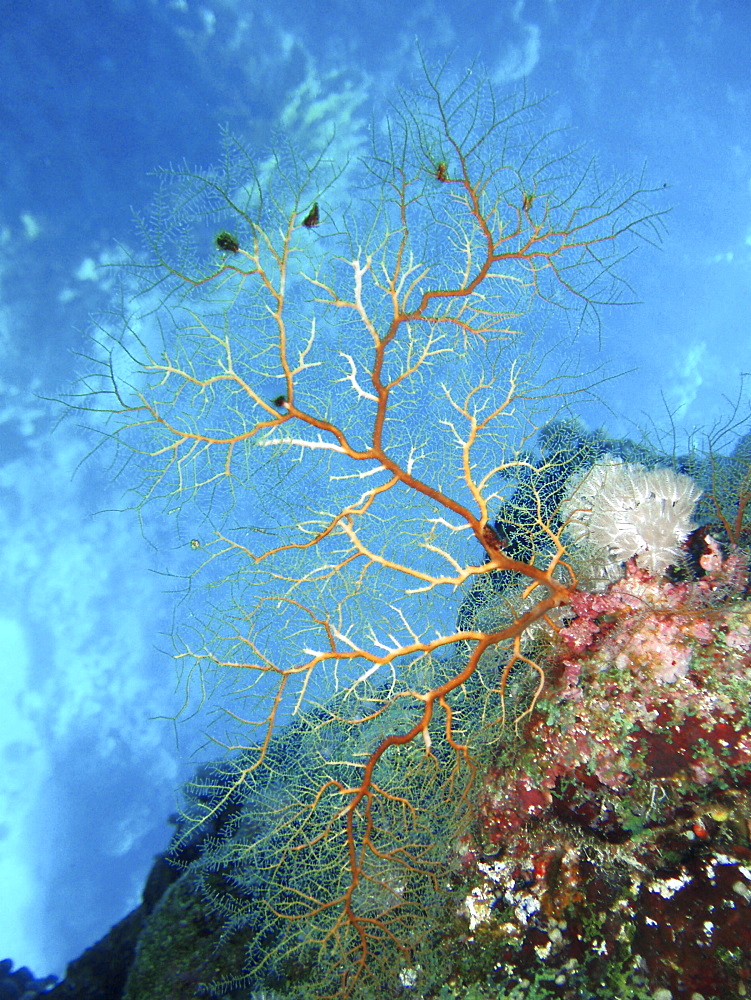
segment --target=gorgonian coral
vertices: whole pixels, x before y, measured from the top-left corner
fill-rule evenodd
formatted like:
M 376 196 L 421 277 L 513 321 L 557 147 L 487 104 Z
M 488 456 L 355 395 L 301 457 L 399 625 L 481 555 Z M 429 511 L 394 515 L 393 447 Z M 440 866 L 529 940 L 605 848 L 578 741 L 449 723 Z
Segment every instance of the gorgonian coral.
M 682 557 L 682 544 L 694 527 L 691 515 L 702 492 L 693 480 L 668 468 L 648 469 L 644 466 L 624 463 L 607 455 L 603 460 L 594 464 L 583 480 L 577 475 L 566 489 L 567 498 L 561 508 L 562 519 L 567 522 L 567 534 L 572 545 L 587 549 L 588 573 L 594 579 L 613 581 L 622 575 L 625 562 L 634 557 L 638 566 L 656 577 L 664 574 L 669 566 L 678 564 Z

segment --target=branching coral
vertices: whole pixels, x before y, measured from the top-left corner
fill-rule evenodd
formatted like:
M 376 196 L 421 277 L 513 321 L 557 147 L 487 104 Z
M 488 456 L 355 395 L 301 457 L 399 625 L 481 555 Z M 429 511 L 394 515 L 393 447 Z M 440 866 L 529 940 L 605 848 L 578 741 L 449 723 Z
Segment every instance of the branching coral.
M 480 762 L 504 731 L 504 695 L 510 677 L 527 676 L 540 691 L 545 671 L 525 635 L 571 601 L 573 584 L 559 522 L 557 483 L 570 467 L 555 448 L 540 475 L 529 474 L 536 433 L 586 394 L 598 377 L 568 368 L 569 338 L 557 353 L 542 333 L 548 311 L 576 310 L 573 330 L 626 293 L 615 271 L 632 236 L 652 238 L 656 220 L 645 191 L 620 180 L 604 185 L 594 164 L 578 165 L 536 121 L 537 109 L 524 98 L 501 100 L 475 70 L 456 80 L 446 68 L 425 75 L 420 93 L 396 102 L 366 157 L 343 177 L 330 144 L 307 162 L 288 144 L 260 165 L 245 145 L 229 137 L 218 169 L 168 171 L 157 206 L 142 224 L 151 258 L 133 264 L 144 295 L 118 333 L 102 332 L 99 371 L 87 381 L 80 406 L 97 410 L 97 427 L 120 452 L 129 476 L 140 470 L 140 507 L 155 499 L 181 520 L 186 558 L 196 557 L 190 582 L 207 581 L 212 595 L 176 634 L 178 663 L 217 697 L 229 759 L 198 779 L 186 806 L 185 843 L 199 830 L 217 829 L 195 867 L 210 903 L 226 920 L 226 934 L 246 934 L 251 985 L 263 987 L 305 970 L 313 996 L 387 995 L 411 977 L 411 956 L 433 936 L 432 908 L 444 906 L 448 843 L 466 819 Z M 500 616 L 457 615 L 461 590 L 509 579 L 515 598 Z M 513 532 L 493 528 L 493 513 L 516 493 Z

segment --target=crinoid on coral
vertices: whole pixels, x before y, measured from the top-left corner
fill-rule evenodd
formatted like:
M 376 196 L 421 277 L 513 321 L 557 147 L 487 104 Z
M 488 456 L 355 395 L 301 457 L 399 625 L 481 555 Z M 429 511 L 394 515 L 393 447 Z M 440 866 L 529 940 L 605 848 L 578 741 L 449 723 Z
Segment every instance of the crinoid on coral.
M 637 565 L 655 576 L 663 575 L 671 565 L 678 565 L 682 558 L 682 544 L 695 526 L 691 517 L 702 492 L 693 479 L 667 468 L 648 469 L 642 465 L 626 464 L 610 455 L 591 466 L 585 477 L 576 474 L 567 484 L 565 500 L 561 508 L 561 517 L 567 523 L 566 532 L 569 540 L 585 557 L 588 582 L 613 581 L 623 574 L 623 564 L 634 557 Z

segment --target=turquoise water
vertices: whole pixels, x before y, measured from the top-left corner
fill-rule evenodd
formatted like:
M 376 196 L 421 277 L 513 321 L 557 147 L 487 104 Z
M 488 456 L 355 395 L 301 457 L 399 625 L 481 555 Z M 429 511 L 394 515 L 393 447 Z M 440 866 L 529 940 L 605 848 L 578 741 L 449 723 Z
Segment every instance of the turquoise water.
M 111 269 L 120 245 L 136 247 L 130 209 L 145 210 L 158 182 L 149 172 L 170 162 L 211 163 L 218 155 L 220 126 L 228 125 L 265 151 L 275 128 L 283 127 L 302 148 L 336 123 L 335 158 L 343 161 L 364 149 L 366 129 L 399 84 L 409 83 L 417 64 L 417 43 L 431 61 L 450 55 L 458 68 L 480 59 L 500 90 L 525 85 L 535 94 L 550 92 L 549 126 L 567 128 L 605 174 L 646 172 L 662 207 L 672 207 L 661 251 L 646 248 L 622 265 L 638 304 L 604 312 L 601 336 L 581 340 L 588 364 L 635 372 L 603 388 L 611 431 L 626 434 L 632 423 L 664 422 L 666 405 L 680 429 L 713 420 L 737 389 L 738 375 L 751 367 L 747 334 L 751 245 L 751 85 L 745 41 L 751 30 L 751 13 L 743 3 L 549 3 L 397 4 L 310 3 L 302 13 L 291 1 L 248 13 L 247 3 L 31 3 L 4 17 L 0 58 L 3 169 L 0 188 L 0 669 L 6 695 L 0 708 L 0 838 L 0 950 L 42 974 L 63 971 L 64 965 L 136 904 L 152 855 L 166 845 L 177 786 L 190 769 L 189 753 L 199 742 L 195 732 L 152 721 L 179 708 L 169 652 L 172 608 L 170 573 L 182 569 L 182 549 L 158 548 L 159 528 L 144 539 L 137 518 L 107 512 L 124 503 L 97 460 L 77 468 L 94 443 L 68 419 L 52 434 L 60 409 L 44 399 L 60 395 L 86 365 L 88 315 L 118 308 Z

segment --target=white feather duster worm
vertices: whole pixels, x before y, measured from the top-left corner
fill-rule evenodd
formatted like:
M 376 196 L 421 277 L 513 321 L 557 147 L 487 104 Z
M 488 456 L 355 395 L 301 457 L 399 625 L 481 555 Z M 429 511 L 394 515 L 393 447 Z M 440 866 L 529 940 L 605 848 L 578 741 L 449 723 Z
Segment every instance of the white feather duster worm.
M 589 565 L 587 575 L 596 579 L 612 581 L 622 575 L 624 562 L 633 557 L 639 566 L 655 576 L 663 575 L 670 565 L 680 564 L 682 556 L 682 543 L 695 526 L 691 516 L 702 492 L 693 480 L 668 468 L 650 470 L 643 466 L 624 463 L 613 457 L 607 456 L 592 466 L 585 478 L 572 477 L 566 491 L 567 497 L 561 508 L 561 516 L 567 524 L 566 533 L 570 543 L 586 549 Z

